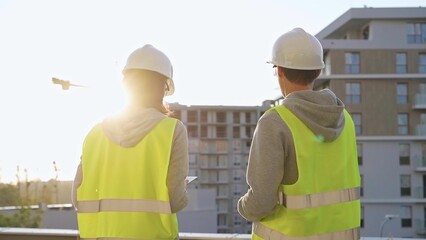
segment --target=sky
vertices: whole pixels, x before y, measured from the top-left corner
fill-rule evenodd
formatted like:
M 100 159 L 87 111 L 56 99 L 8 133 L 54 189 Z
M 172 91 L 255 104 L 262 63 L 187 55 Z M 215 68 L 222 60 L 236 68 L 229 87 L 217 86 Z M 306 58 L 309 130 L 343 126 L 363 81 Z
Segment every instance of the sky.
M 250 106 L 261 105 L 262 101 L 277 97 L 279 93 L 278 83 L 273 75 L 271 66 L 265 62 L 270 59 L 273 42 L 282 34 L 296 27 L 301 27 L 312 34 L 316 34 L 349 9 L 357 7 L 426 7 L 426 0 L 328 0 L 316 1 L 300 0 L 296 1 L 280 0 L 122 0 L 118 1 L 98 0 L 26 0 L 0 0 L 0 182 L 14 182 L 17 178 L 33 180 L 48 180 L 55 177 L 53 162 L 57 163 L 60 180 L 72 180 L 79 161 L 83 139 L 92 126 L 107 116 L 119 111 L 127 102 L 121 83 L 121 70 L 129 53 L 146 44 L 151 44 L 169 56 L 174 68 L 175 95 L 164 98 L 166 102 L 190 105 L 217 105 Z M 86 86 L 65 91 L 58 85 L 52 84 L 52 76 Z

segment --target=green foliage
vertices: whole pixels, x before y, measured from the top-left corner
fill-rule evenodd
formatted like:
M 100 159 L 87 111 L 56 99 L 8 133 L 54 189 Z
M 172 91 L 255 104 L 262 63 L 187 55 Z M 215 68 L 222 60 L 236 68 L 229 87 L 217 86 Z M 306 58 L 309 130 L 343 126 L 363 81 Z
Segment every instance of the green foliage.
M 17 210 L 17 212 L 11 216 L 7 216 L 0 214 L 0 227 L 17 227 L 36 228 L 40 227 L 40 225 L 42 218 L 42 211 L 38 209 L 34 210 L 33 210 L 28 206 L 20 206 Z
M 37 228 L 40 226 L 42 218 L 42 209 L 31 209 L 28 201 L 23 201 L 20 197 L 19 190 L 19 186 L 11 184 L 6 184 L 0 183 L 0 206 L 18 206 L 14 214 L 10 215 L 0 214 L 0 227 L 20 227 Z

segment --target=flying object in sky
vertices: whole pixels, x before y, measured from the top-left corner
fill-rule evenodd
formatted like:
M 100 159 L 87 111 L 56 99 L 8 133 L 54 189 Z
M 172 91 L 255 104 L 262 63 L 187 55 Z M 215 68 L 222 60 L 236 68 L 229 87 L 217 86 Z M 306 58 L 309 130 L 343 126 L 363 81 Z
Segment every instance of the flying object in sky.
M 52 81 L 54 84 L 58 84 L 61 85 L 62 89 L 65 90 L 69 90 L 70 86 L 77 87 L 86 87 L 86 86 L 74 84 L 67 80 L 63 80 L 58 78 L 53 77 L 52 80 Z

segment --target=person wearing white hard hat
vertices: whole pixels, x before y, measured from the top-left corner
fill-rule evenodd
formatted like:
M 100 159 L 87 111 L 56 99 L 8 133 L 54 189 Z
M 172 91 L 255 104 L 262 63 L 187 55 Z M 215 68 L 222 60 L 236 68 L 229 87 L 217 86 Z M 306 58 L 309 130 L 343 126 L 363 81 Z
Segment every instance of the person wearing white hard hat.
M 324 66 L 322 45 L 314 36 L 298 27 L 278 37 L 273 47 L 272 58 L 268 63 L 273 64 L 284 99 L 282 104 L 269 110 L 259 119 L 252 143 L 249 158 L 247 173 L 248 192 L 239 199 L 237 208 L 241 216 L 252 222 L 252 239 L 331 240 L 350 240 L 359 239 L 360 213 L 360 201 L 356 190 L 360 185 L 360 178 L 357 157 L 356 139 L 353 122 L 342 101 L 329 89 L 313 91 L 313 84 Z
M 188 172 L 188 146 L 187 131 L 182 121 L 169 117 L 170 111 L 163 102 L 163 98 L 174 93 L 173 68 L 169 58 L 162 52 L 151 45 L 145 45 L 131 53 L 123 70 L 123 83 L 128 93 L 129 103 L 122 113 L 109 117 L 93 127 L 84 140 L 81 161 L 76 174 L 73 187 L 73 203 L 77 211 L 78 225 L 81 239 L 178 239 L 178 224 L 176 213 L 187 205 L 186 179 Z

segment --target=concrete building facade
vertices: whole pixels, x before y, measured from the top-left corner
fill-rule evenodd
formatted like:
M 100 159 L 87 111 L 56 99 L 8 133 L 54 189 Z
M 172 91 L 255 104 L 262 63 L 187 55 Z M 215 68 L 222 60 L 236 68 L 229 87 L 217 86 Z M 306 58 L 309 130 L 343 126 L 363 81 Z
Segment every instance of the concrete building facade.
M 426 60 L 426 8 L 355 8 L 347 11 L 316 35 L 324 47 L 324 54 L 326 66 L 322 74 L 315 84 L 315 89 L 330 88 L 344 102 L 354 121 L 357 134 L 357 140 L 362 186 L 361 190 L 362 214 L 362 222 L 361 235 L 372 237 L 381 235 L 395 237 L 426 237 Z
M 202 189 L 212 189 L 216 193 L 214 197 L 217 210 L 217 233 L 251 233 L 251 223 L 242 218 L 237 211 L 236 207 L 238 199 L 246 192 L 248 188 L 245 177 L 251 141 L 258 119 L 271 105 L 255 106 L 212 106 L 198 105 L 190 106 L 175 104 L 170 106 L 174 112 L 174 116 L 182 121 L 187 126 L 189 141 L 189 175 L 195 175 L 199 178 L 189 185 L 189 188 Z

